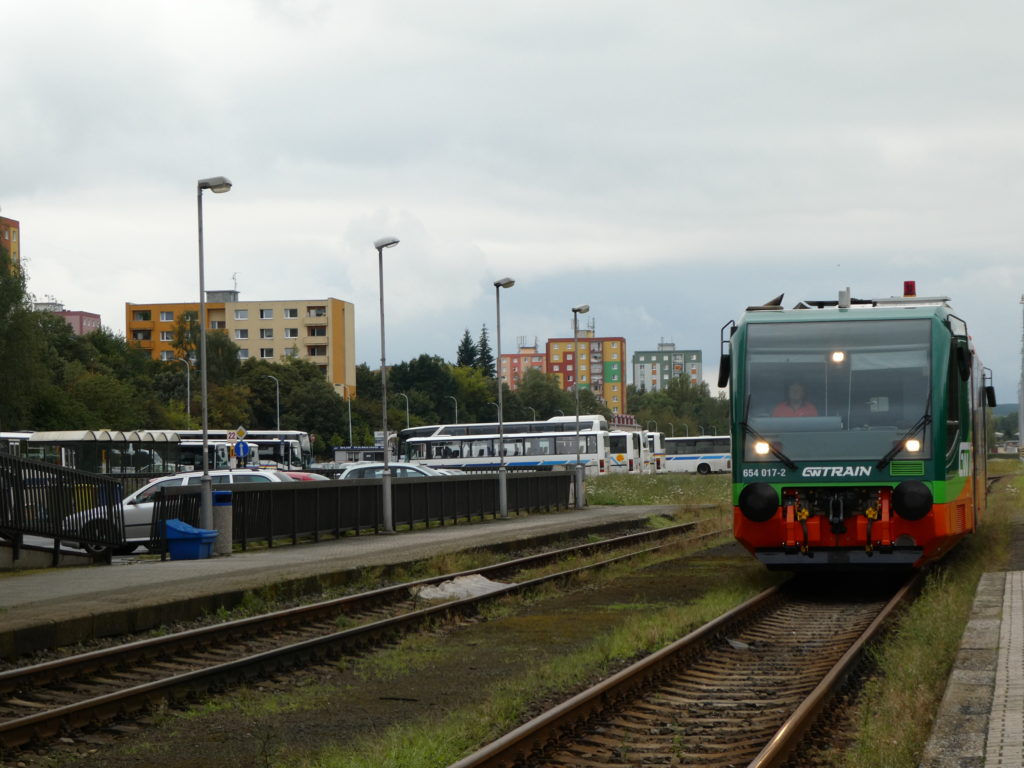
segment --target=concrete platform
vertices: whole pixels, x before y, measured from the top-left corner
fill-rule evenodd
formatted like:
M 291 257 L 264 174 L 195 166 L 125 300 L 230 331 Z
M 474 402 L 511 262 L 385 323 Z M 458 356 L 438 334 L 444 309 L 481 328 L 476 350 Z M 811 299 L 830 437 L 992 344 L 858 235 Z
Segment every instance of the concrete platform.
M 974 604 L 933 730 L 920 764 L 921 768 L 1021 768 L 1024 764 L 1024 571 L 985 573 L 979 583 Z
M 484 547 L 511 546 L 556 539 L 579 529 L 621 528 L 651 516 L 678 512 L 678 506 L 605 507 L 595 506 L 580 510 L 569 510 L 391 534 L 363 535 L 311 544 L 275 548 L 200 560 L 167 561 L 120 559 L 115 564 L 14 573 L 0 578 L 0 657 L 11 658 L 45 648 L 67 646 L 95 638 L 144 631 L 168 622 L 185 620 L 239 604 L 247 593 L 265 589 L 281 596 L 315 593 L 354 579 L 360 570 L 371 567 L 396 567 L 442 554 Z

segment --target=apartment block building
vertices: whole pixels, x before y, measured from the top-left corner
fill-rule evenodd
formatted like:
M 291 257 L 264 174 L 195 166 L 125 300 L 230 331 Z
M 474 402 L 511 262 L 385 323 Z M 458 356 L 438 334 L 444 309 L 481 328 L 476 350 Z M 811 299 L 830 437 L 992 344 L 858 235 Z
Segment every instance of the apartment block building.
M 536 340 L 533 345 L 528 345 L 525 337 L 519 337 L 518 342 L 518 351 L 514 353 L 503 353 L 498 363 L 499 379 L 512 390 L 516 390 L 529 369 L 539 370 L 543 374 L 547 371 L 547 363 L 545 353 L 540 350 Z
M 291 357 L 307 360 L 318 366 L 342 398 L 354 397 L 356 385 L 354 305 L 334 298 L 296 300 L 240 301 L 237 290 L 207 291 L 206 298 L 207 331 L 224 331 L 239 348 L 239 357 L 244 360 L 253 357 L 278 362 Z M 128 341 L 148 351 L 154 359 L 172 360 L 177 354 L 173 346 L 175 329 L 183 314 L 189 312 L 198 318 L 199 302 L 149 304 L 126 303 L 126 334 Z
M 82 311 L 75 311 L 67 310 L 61 302 L 53 301 L 33 303 L 33 308 L 37 311 L 44 311 L 58 316 L 65 320 L 75 334 L 80 336 L 101 329 L 101 318 L 99 314 Z
M 601 398 L 614 415 L 625 414 L 627 409 L 626 385 L 625 378 L 626 343 L 624 337 L 597 337 L 592 329 L 580 330 L 575 341 L 573 337 L 548 339 L 546 346 L 547 372 L 557 376 L 563 389 L 570 390 L 576 386 L 585 387 Z
M 10 253 L 12 264 L 20 265 L 20 223 L 16 220 L 0 216 L 0 245 Z
M 647 391 L 659 391 L 664 389 L 673 379 L 687 377 L 693 385 L 699 383 L 703 378 L 701 350 L 677 350 L 675 343 L 658 343 L 656 350 L 644 350 L 634 352 L 632 358 L 633 384 L 637 389 Z

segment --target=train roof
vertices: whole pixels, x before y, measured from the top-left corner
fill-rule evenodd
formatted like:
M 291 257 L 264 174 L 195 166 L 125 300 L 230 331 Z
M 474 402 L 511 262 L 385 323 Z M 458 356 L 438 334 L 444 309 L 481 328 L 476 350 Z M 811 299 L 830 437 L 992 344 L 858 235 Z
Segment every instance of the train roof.
M 907 317 L 908 313 L 916 317 L 945 317 L 952 313 L 949 296 L 920 297 L 915 294 L 866 299 L 852 297 L 849 288 L 839 292 L 838 299 L 826 300 L 802 300 L 789 309 L 783 307 L 784 293 L 760 305 L 747 306 L 743 320 L 749 322 L 806 321 L 852 319 L 862 312 L 874 319 L 898 319 Z

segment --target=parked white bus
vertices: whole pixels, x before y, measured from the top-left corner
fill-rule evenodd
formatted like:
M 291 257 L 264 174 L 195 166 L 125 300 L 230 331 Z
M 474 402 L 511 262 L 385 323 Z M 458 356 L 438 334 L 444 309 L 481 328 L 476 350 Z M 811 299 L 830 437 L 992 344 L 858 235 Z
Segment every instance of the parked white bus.
M 644 457 L 647 453 L 646 442 L 642 434 L 637 431 L 613 431 L 608 434 L 608 471 L 612 473 L 627 473 L 634 474 L 642 471 L 644 467 Z
M 650 466 L 645 466 L 645 471 L 657 473 L 665 472 L 665 435 L 661 432 L 645 432 L 649 459 L 653 464 L 653 468 Z
M 453 468 L 467 470 L 497 470 L 501 462 L 499 454 L 499 428 L 497 423 L 441 424 L 431 427 L 414 427 L 401 433 L 401 454 L 406 461 L 436 468 Z M 533 469 L 540 470 L 569 469 L 576 464 L 577 453 L 575 417 L 557 417 L 547 421 L 504 423 L 504 464 L 511 469 Z M 587 474 L 601 474 L 608 470 L 608 439 L 607 424 L 602 416 L 580 416 L 579 456 Z
M 731 438 L 727 436 L 715 436 L 704 435 L 692 437 L 665 437 L 665 470 L 671 472 L 690 472 L 704 474 L 731 471 Z

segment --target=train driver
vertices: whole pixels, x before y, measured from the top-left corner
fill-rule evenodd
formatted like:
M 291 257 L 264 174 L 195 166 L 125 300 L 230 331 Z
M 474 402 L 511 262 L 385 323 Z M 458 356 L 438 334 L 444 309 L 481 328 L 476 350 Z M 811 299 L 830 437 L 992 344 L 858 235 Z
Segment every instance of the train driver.
M 787 386 L 786 398 L 773 408 L 772 417 L 811 417 L 818 416 L 818 411 L 815 405 L 805 399 L 805 391 L 802 384 L 798 382 L 792 382 Z

